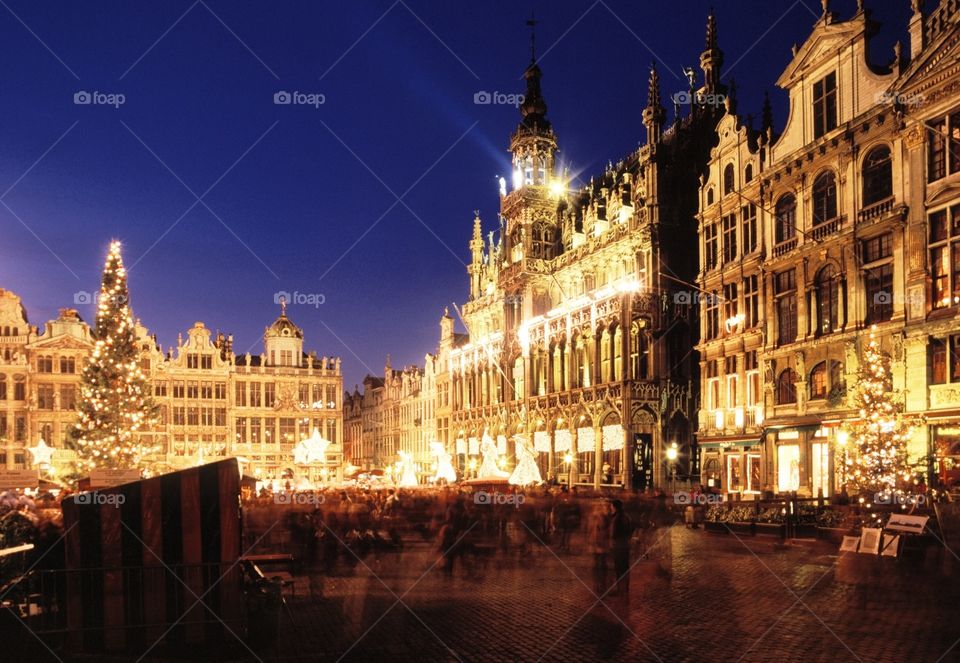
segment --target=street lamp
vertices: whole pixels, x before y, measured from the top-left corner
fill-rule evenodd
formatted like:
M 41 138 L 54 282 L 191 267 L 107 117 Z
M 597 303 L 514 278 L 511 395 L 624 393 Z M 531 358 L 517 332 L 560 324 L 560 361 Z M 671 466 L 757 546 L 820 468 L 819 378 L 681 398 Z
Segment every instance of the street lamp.
M 572 467 L 573 457 L 572 453 L 568 451 L 564 457 L 564 461 L 568 466 L 568 488 L 572 488 Z
M 672 442 L 666 451 L 666 456 L 670 464 L 671 492 L 675 491 L 676 468 L 676 464 L 678 456 L 677 442 Z

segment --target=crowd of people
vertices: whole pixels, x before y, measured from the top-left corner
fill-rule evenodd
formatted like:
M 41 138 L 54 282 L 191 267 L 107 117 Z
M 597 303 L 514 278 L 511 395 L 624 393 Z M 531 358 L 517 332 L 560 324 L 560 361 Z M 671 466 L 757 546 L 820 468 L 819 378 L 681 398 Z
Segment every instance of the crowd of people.
M 348 573 L 359 564 L 378 563 L 385 552 L 400 552 L 413 546 L 436 552 L 435 563 L 447 577 L 459 573 L 472 578 L 482 574 L 491 560 L 509 558 L 524 560 L 548 548 L 555 554 L 588 556 L 593 570 L 593 589 L 598 594 L 626 595 L 629 590 L 629 565 L 652 545 L 656 528 L 671 524 L 678 518 L 662 495 L 547 487 L 518 491 L 447 486 L 435 488 L 329 489 L 294 494 L 265 492 L 244 502 L 246 546 L 259 542 L 261 551 L 289 550 L 305 569 L 324 574 Z M 262 536 L 279 517 L 282 523 L 271 536 Z

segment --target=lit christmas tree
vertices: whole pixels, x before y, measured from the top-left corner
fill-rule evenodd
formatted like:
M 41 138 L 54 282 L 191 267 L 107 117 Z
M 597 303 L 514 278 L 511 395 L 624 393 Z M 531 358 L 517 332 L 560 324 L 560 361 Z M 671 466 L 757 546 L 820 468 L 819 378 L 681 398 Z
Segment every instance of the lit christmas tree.
M 892 388 L 892 382 L 888 366 L 888 358 L 881 351 L 874 326 L 871 330 L 869 342 L 864 350 L 855 391 L 855 404 L 859 411 L 859 421 L 851 426 L 849 438 L 850 448 L 843 447 L 848 480 L 861 492 L 882 493 L 896 492 L 899 486 L 909 481 L 912 475 L 908 461 L 907 446 L 913 428 L 903 415 L 903 407 L 898 394 Z
M 77 454 L 77 470 L 82 476 L 97 468 L 132 469 L 140 467 L 144 457 L 156 451 L 153 447 L 142 445 L 138 431 L 150 426 L 155 421 L 155 408 L 147 390 L 146 379 L 139 365 L 134 321 L 130 308 L 126 273 L 120 252 L 120 241 L 112 241 L 104 268 L 97 307 L 95 347 L 83 370 L 78 409 L 78 421 L 71 433 L 71 439 Z

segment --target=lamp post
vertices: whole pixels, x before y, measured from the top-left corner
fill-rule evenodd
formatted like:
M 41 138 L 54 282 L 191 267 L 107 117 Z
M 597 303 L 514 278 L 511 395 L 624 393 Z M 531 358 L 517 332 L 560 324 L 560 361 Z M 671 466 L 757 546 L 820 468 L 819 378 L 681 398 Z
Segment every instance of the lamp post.
M 573 457 L 572 453 L 568 451 L 564 457 L 564 461 L 567 465 L 568 483 L 568 489 L 572 489 L 572 467 Z
M 678 456 L 677 442 L 672 442 L 666 451 L 666 457 L 669 462 L 670 472 L 670 488 L 671 492 L 675 492 L 676 467 L 676 463 Z

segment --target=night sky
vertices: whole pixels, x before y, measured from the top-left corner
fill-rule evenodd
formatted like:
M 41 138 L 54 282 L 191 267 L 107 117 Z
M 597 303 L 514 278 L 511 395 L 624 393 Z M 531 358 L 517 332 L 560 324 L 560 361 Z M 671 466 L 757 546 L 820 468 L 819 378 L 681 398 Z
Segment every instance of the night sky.
M 522 93 L 522 73 L 529 60 L 529 13 L 535 8 L 543 88 L 565 165 L 588 178 L 639 145 L 649 66 L 656 59 L 666 97 L 683 88 L 682 66 L 698 66 L 710 1 L 676 3 L 605 0 L 578 2 L 227 2 L 223 0 L 79 3 L 2 0 L 0 20 L 0 285 L 22 296 L 32 324 L 41 325 L 82 291 L 96 292 L 109 239 L 123 240 L 135 313 L 167 349 L 196 321 L 235 335 L 235 351 L 259 353 L 262 329 L 278 315 L 277 291 L 315 295 L 310 303 L 290 305 L 289 316 L 305 330 L 305 349 L 342 357 L 346 388 L 381 370 L 388 352 L 395 366 L 422 362 L 424 353 L 435 349 L 444 305 L 465 300 L 468 284 L 465 268 L 474 209 L 480 209 L 485 232 L 497 228 L 497 175 L 509 177 L 508 140 L 520 116 L 512 105 L 475 105 L 476 92 Z M 821 12 L 819 0 L 769 2 L 714 2 L 726 79 L 736 78 L 740 112 L 759 114 L 765 89 L 771 93 L 778 129 L 786 119 L 786 94 L 772 85 L 789 61 L 791 44 L 803 42 Z M 872 60 L 890 62 L 894 40 L 906 40 L 909 1 L 866 1 L 884 24 Z M 322 105 L 273 103 L 278 91 L 301 92 L 300 102 L 324 100 Z M 841 19 L 855 12 L 856 1 L 832 2 Z M 101 93 L 94 104 L 73 103 L 80 91 Z M 93 306 L 78 305 L 84 320 L 93 321 Z

